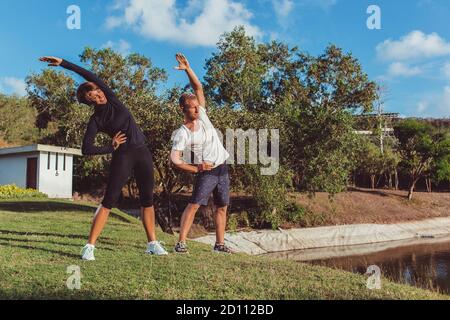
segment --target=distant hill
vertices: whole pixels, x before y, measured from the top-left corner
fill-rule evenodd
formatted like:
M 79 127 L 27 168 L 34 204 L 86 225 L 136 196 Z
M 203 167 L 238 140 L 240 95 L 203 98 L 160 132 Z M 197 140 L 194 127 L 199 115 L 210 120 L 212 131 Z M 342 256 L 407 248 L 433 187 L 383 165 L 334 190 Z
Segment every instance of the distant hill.
M 450 127 L 450 118 L 442 118 L 438 119 L 432 118 L 426 118 L 424 119 L 419 119 L 429 123 L 438 128 L 445 128 L 449 129 Z
M 2 138 L 4 137 L 0 137 L 0 148 L 10 147 L 9 146 L 11 145 Z

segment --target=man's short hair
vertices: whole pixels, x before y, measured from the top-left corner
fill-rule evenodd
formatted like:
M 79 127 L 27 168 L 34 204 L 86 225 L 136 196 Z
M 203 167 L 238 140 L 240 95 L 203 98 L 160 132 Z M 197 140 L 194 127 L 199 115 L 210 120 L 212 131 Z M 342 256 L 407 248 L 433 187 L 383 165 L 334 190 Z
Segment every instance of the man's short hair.
M 183 110 L 185 109 L 187 101 L 197 99 L 197 98 L 194 94 L 187 92 L 181 95 L 179 99 L 179 103 Z

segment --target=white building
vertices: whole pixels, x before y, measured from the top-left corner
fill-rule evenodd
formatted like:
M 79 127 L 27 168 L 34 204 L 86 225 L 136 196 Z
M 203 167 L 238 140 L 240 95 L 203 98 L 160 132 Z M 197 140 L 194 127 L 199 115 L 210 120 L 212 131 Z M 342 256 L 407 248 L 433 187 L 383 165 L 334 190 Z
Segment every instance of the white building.
M 28 146 L 8 148 L 0 148 L 0 185 L 14 184 L 23 188 L 32 188 L 37 190 L 46 194 L 51 198 L 72 198 L 73 162 L 73 156 L 77 155 L 81 156 L 81 150 L 68 148 L 36 144 Z

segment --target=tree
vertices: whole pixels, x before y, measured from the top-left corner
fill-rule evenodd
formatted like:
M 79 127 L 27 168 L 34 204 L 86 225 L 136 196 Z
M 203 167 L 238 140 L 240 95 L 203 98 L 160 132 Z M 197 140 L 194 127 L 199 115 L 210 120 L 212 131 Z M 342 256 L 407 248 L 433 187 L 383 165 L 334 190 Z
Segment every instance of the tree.
M 205 79 L 206 85 L 205 89 L 207 96 L 219 105 L 225 105 L 247 109 L 257 109 L 263 103 L 262 90 L 262 85 L 267 69 L 264 65 L 256 42 L 253 38 L 246 35 L 244 27 L 240 26 L 235 28 L 232 32 L 224 34 L 217 45 L 218 52 L 214 53 L 212 57 L 207 60 L 206 65 L 206 71 Z
M 39 133 L 34 124 L 36 112 L 30 105 L 29 101 L 23 97 L 0 95 L 0 111 L 1 115 L 0 120 L 0 135 L 6 142 L 14 145 L 18 144 L 35 143 L 39 138 Z
M 284 120 L 287 124 L 290 142 L 283 153 L 287 155 L 286 159 L 301 178 L 301 185 L 309 191 L 314 192 L 319 190 L 335 193 L 342 191 L 346 186 L 349 172 L 354 168 L 356 136 L 354 132 L 354 113 L 361 111 L 366 112 L 371 111 L 373 103 L 377 96 L 376 84 L 369 80 L 357 60 L 348 54 L 344 54 L 341 49 L 334 46 L 329 46 L 322 55 L 316 58 L 306 54 L 298 54 L 299 59 L 297 76 L 301 85 L 296 85 L 292 91 L 287 90 L 285 94 L 295 97 L 283 110 Z
M 357 60 L 334 45 L 329 46 L 321 56 L 314 57 L 279 42 L 257 44 L 255 40 L 245 34 L 244 28 L 237 28 L 223 36 L 218 44 L 218 51 L 207 61 L 205 81 L 208 94 L 219 107 L 236 107 L 253 112 L 271 112 L 275 118 L 281 119 L 280 131 L 283 162 L 294 171 L 295 185 L 313 192 L 319 190 L 335 193 L 341 191 L 345 187 L 349 172 L 353 166 L 351 156 L 354 152 L 353 113 L 359 111 L 370 111 L 377 96 L 376 84 L 368 79 Z
M 383 157 L 380 151 L 380 148 L 370 141 L 367 138 L 361 150 L 360 159 L 360 164 L 359 166 L 364 173 L 369 174 L 371 182 L 371 188 L 374 189 L 376 188 L 376 176 L 382 174 L 384 169 L 383 164 Z
M 431 193 L 431 181 L 433 181 L 438 184 L 438 183 L 446 181 L 450 182 L 450 133 L 448 132 L 438 133 L 438 142 L 436 147 L 435 154 L 429 175 L 431 180 L 429 184 Z
M 410 178 L 408 190 L 408 199 L 411 200 L 415 189 L 416 183 L 431 169 L 433 162 L 440 158 L 439 144 L 443 138 L 435 133 L 432 126 L 426 123 L 413 119 L 408 119 L 398 123 L 395 127 L 395 134 L 398 140 L 399 144 L 398 148 L 402 159 L 401 165 L 406 169 L 409 174 Z
M 378 137 L 374 136 L 369 137 L 367 136 L 360 136 L 357 142 L 358 150 L 355 162 L 357 163 L 356 167 L 358 174 L 368 175 L 370 176 L 371 184 L 371 188 L 373 189 L 377 188 L 382 177 L 384 176 L 389 188 L 393 188 L 392 177 L 395 172 L 400 161 L 399 154 L 395 151 L 391 145 L 391 143 L 385 144 L 383 154 L 381 151 L 380 146 L 376 144 L 379 143 Z
M 400 156 L 399 152 L 389 145 L 385 145 L 384 152 L 382 157 L 383 163 L 383 172 L 386 177 L 387 175 L 388 188 L 395 188 L 395 190 L 398 190 L 399 181 L 398 180 L 398 168 L 400 161 Z M 392 176 L 394 176 L 394 183 L 393 185 Z

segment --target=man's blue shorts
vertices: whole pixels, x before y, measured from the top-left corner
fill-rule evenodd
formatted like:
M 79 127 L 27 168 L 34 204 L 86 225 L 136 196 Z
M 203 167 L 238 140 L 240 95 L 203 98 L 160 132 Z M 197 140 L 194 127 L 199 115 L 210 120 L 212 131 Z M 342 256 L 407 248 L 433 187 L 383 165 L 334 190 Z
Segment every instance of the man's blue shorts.
M 214 204 L 219 207 L 229 206 L 230 201 L 230 196 L 229 192 L 230 186 L 230 182 L 228 168 L 228 164 L 223 164 L 209 171 L 205 171 L 198 174 L 195 177 L 193 193 L 189 203 L 207 206 L 210 195 L 213 194 Z

